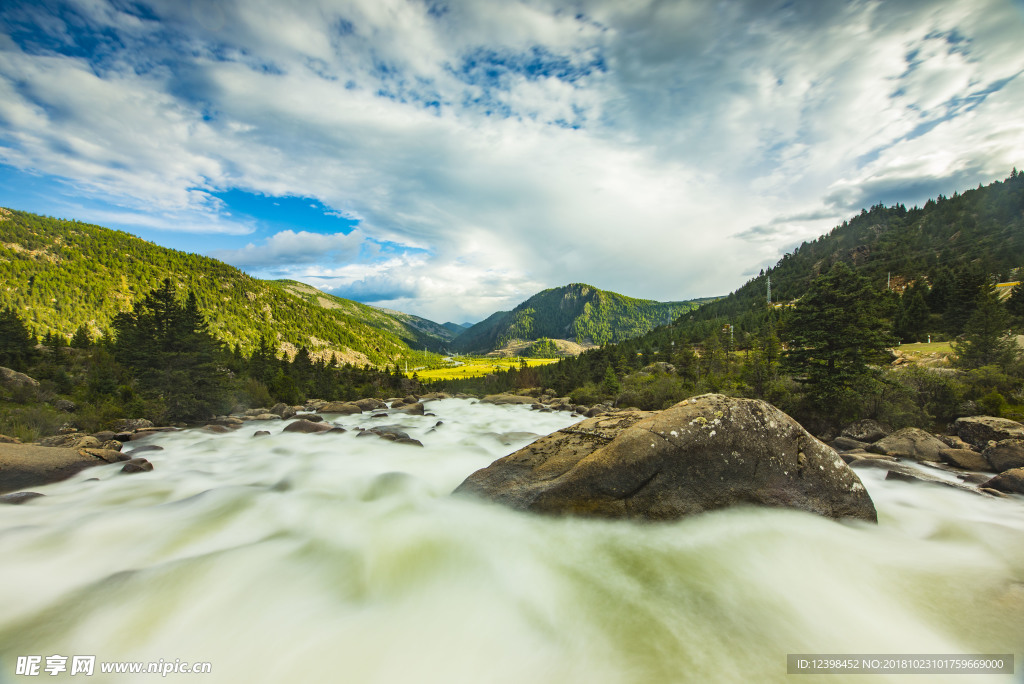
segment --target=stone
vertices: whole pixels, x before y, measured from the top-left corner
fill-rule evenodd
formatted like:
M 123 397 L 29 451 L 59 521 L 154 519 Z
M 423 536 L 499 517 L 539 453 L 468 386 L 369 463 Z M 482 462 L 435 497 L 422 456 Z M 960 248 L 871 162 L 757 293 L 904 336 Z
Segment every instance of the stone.
M 289 408 L 284 402 L 279 402 L 269 409 L 268 413 L 272 413 L 282 418 L 284 417 L 284 412 Z
M 584 415 L 589 418 L 601 415 L 608 413 L 608 408 L 603 405 L 595 405 L 587 410 Z
M 0 443 L 13 444 L 22 444 L 21 440 L 16 438 L 5 435 L 0 435 Z
M 841 431 L 840 436 L 861 442 L 872 443 L 891 434 L 892 430 L 872 419 L 864 419 L 853 423 L 847 426 Z
M 39 387 L 39 382 L 27 375 L 5 367 L 0 367 L 0 385 L 13 388 L 20 387 Z
M 873 452 L 901 458 L 908 458 L 920 461 L 927 461 L 938 462 L 942 460 L 938 452 L 948 448 L 946 444 L 929 433 L 919 428 L 910 427 L 899 430 L 879 440 L 870 446 L 867 450 Z
M 991 467 L 988 461 L 979 453 L 973 450 L 967 449 L 948 449 L 943 449 L 938 452 L 940 459 L 944 462 L 955 467 L 973 471 L 989 471 Z
M 231 428 L 218 424 L 208 424 L 199 429 L 204 431 L 217 434 L 221 434 L 231 432 Z
M 101 443 L 98 439 L 92 436 L 79 433 L 70 433 L 63 435 L 56 435 L 44 438 L 38 443 L 42 446 L 51 447 L 78 448 L 95 447 L 100 447 Z
M 305 414 L 301 416 L 301 419 L 313 422 L 319 423 L 324 421 L 324 419 L 321 415 L 317 414 Z
M 2 495 L 0 495 L 0 504 L 19 505 L 36 498 L 43 497 L 44 495 L 40 493 L 28 491 L 23 491 Z
M 85 469 L 112 462 L 88 452 L 106 450 L 92 450 L 19 444 L 0 444 L 0 494 L 22 490 L 31 487 L 41 486 L 66 479 Z M 111 452 L 121 456 L 120 452 Z
M 989 441 L 1000 441 L 1008 439 L 1024 439 L 1024 425 L 1013 420 L 989 416 L 971 416 L 959 418 L 953 423 L 953 431 L 963 440 L 978 447 L 984 448 Z
M 128 474 L 152 471 L 154 466 L 149 461 L 144 458 L 138 457 L 130 460 L 125 463 L 121 470 L 121 472 Z
M 289 423 L 284 427 L 283 432 L 291 432 L 312 434 L 325 432 L 331 429 L 332 425 L 326 422 L 315 422 L 303 419 L 298 419 Z
M 113 422 L 113 430 L 116 432 L 133 432 L 140 429 L 147 428 L 153 428 L 154 424 L 149 420 L 142 418 L 135 418 L 131 419 L 121 419 Z
M 283 419 L 279 415 L 272 413 L 266 412 L 268 413 L 262 413 L 251 417 L 251 420 L 268 421 L 273 421 Z
M 362 409 L 356 404 L 352 402 L 328 402 L 317 410 L 318 413 L 334 413 L 344 415 L 352 415 L 362 413 Z
M 149 451 L 160 451 L 164 450 L 164 447 L 157 445 L 140 445 L 133 447 L 129 452 L 122 452 L 123 455 L 127 455 L 132 456 L 132 455 Z
M 843 451 L 866 450 L 870 443 L 843 436 L 838 436 L 829 444 L 835 449 L 842 452 Z
M 353 403 L 361 408 L 363 412 L 380 410 L 388 408 L 387 404 L 382 400 L 375 398 L 363 398 L 351 403 Z
M 988 447 L 981 454 L 991 467 L 993 472 L 1000 473 L 1012 469 L 1024 467 L 1024 439 L 1006 439 Z
M 64 399 L 59 399 L 54 401 L 54 405 L 55 409 L 63 412 L 72 413 L 77 410 L 77 405 L 72 401 Z
M 481 403 L 486 403 L 498 405 L 513 404 L 525 404 L 529 405 L 535 403 L 534 397 L 509 394 L 502 394 L 488 395 L 481 399 Z
M 424 406 L 421 402 L 416 402 L 411 404 L 407 404 L 400 407 L 398 411 L 412 415 L 424 415 Z
M 874 504 L 857 476 L 832 449 L 818 441 L 791 418 L 767 402 L 710 394 L 691 398 L 661 412 L 623 411 L 591 418 L 547 436 L 469 476 L 454 492 L 475 495 L 518 509 L 543 513 L 665 521 L 730 506 L 747 505 L 793 508 L 835 518 L 849 518 L 877 522 Z
M 131 456 L 118 450 L 98 448 L 85 448 L 78 451 L 102 460 L 108 463 L 113 463 L 130 460 Z
M 209 421 L 209 425 L 217 425 L 233 429 L 237 429 L 241 427 L 244 421 L 240 418 L 232 416 L 219 416 Z
M 265 430 L 262 430 L 254 432 L 253 437 L 256 438 L 265 437 L 270 436 L 270 432 Z
M 983 484 L 983 488 L 1009 493 L 1024 494 L 1024 467 L 1007 470 Z

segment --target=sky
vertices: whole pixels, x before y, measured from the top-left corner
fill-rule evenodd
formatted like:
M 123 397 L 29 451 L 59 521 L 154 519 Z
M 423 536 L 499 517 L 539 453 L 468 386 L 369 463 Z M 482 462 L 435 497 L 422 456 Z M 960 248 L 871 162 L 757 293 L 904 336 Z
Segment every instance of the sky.
M 442 321 L 474 322 L 549 288 L 580 281 L 631 296 L 667 301 L 726 294 L 800 244 L 876 203 L 912 205 L 1000 179 L 1024 165 L 1024 0 L 751 1 L 641 0 L 4 0 L 0 5 L 0 205 L 122 229 L 161 245 L 216 257 L 261 278 L 295 278 L 337 295 Z

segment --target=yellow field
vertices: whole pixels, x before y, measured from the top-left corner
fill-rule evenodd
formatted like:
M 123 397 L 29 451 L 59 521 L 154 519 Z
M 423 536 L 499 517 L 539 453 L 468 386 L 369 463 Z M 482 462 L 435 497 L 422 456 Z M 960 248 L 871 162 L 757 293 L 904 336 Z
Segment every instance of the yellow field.
M 479 377 L 492 373 L 520 367 L 520 360 L 516 358 L 496 358 L 460 357 L 457 362 L 463 364 L 428 368 L 415 371 L 418 378 L 422 381 L 429 381 L 459 379 Z M 530 367 L 540 366 L 558 362 L 558 358 L 525 358 L 526 363 Z M 413 370 L 405 374 L 410 377 L 413 375 Z

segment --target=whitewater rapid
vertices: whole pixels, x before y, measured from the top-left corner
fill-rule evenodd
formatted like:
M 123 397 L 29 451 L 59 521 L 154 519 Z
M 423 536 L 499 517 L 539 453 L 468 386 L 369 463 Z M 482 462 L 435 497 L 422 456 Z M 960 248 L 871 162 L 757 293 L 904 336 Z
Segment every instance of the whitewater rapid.
M 907 675 L 786 675 L 787 653 L 1016 654 L 1016 676 L 929 675 L 912 681 L 1019 681 L 1024 664 L 1024 498 L 991 499 L 941 486 L 883 480 L 884 470 L 858 470 L 879 511 L 879 525 L 843 524 L 801 512 L 744 508 L 720 511 L 665 525 L 539 517 L 448 494 L 468 475 L 535 438 L 575 422 L 569 415 L 450 399 L 426 404 L 436 416 L 332 417 L 347 434 L 282 434 L 283 422 L 251 422 L 228 435 L 192 430 L 154 435 L 125 446 L 158 445 L 164 450 L 141 453 L 155 465 L 154 472 L 122 476 L 118 464 L 91 469 L 67 481 L 36 489 L 46 495 L 20 506 L 0 506 L 0 681 L 148 681 L 160 674 L 15 675 L 18 657 L 94 655 L 98 661 L 209 662 L 210 674 L 169 674 L 170 678 L 217 682 L 423 682 L 566 683 L 908 681 Z M 424 444 L 424 448 L 356 435 L 355 426 L 396 425 Z

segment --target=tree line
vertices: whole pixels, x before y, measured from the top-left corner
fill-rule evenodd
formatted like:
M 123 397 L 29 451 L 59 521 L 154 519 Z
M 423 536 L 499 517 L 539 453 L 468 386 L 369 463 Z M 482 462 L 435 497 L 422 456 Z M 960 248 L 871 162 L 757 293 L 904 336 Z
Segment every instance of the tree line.
M 114 316 L 113 334 L 95 338 L 84 324 L 69 338 L 50 331 L 38 340 L 18 313 L 9 306 L 0 311 L 0 364 L 40 381 L 38 387 L 5 387 L 0 402 L 0 433 L 31 439 L 55 432 L 65 422 L 82 429 L 98 430 L 119 418 L 143 416 L 159 424 L 199 422 L 237 408 L 268 407 L 280 402 L 295 406 L 311 398 L 337 400 L 404 395 L 418 388 L 417 383 L 404 377 L 395 366 L 385 369 L 341 363 L 339 358 L 316 358 L 303 346 L 290 360 L 267 335 L 260 338 L 254 350 L 246 355 L 239 343 L 230 348 L 213 335 L 194 291 L 179 299 L 174 283 L 168 278 L 133 305 L 131 310 Z

